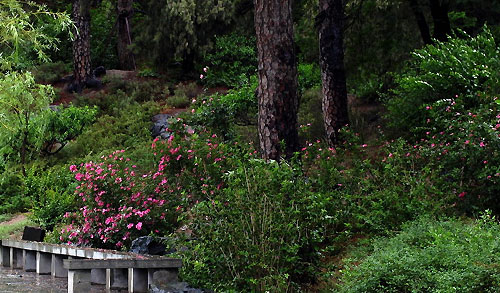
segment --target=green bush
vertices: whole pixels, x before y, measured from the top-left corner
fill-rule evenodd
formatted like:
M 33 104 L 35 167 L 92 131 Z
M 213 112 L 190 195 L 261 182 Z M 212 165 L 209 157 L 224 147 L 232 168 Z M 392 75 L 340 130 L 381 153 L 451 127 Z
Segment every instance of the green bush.
M 427 118 L 425 110 L 426 105 L 440 100 L 458 97 L 456 102 L 462 104 L 467 110 L 477 108 L 480 103 L 478 93 L 498 94 L 500 87 L 500 54 L 493 37 L 486 27 L 484 31 L 475 37 L 470 37 L 465 34 L 463 38 L 453 38 L 444 43 L 439 41 L 434 45 L 429 45 L 414 52 L 410 61 L 403 74 L 395 76 L 396 86 L 387 102 L 388 114 L 390 125 L 407 133 L 411 131 L 422 134 L 417 127 L 424 126 Z
M 173 108 L 185 108 L 191 104 L 191 101 L 187 96 L 183 95 L 175 95 L 167 98 L 167 102 L 166 100 L 167 105 Z
M 104 153 L 108 153 L 118 149 L 133 149 L 137 147 L 141 147 L 152 140 L 150 128 L 152 124 L 151 120 L 153 116 L 159 112 L 159 107 L 157 103 L 151 102 L 142 104 L 137 104 L 125 105 L 120 109 L 116 109 L 117 116 L 104 115 L 98 118 L 96 122 L 88 128 L 70 144 L 61 151 L 60 158 L 77 158 L 80 160 L 88 155 L 95 156 Z
M 422 157 L 429 163 L 429 167 L 444 178 L 441 188 L 450 190 L 455 195 L 460 207 L 469 213 L 488 208 L 496 212 L 500 211 L 500 200 L 497 196 L 500 192 L 500 140 L 500 106 L 497 102 L 498 98 L 482 94 L 478 94 L 476 98 L 481 105 L 473 110 L 467 108 L 458 98 L 453 99 L 441 100 L 427 106 L 426 114 L 429 118 L 427 125 L 422 127 L 423 137 L 416 145 Z
M 319 252 L 319 245 L 324 239 L 325 227 L 332 221 L 326 216 L 331 202 L 328 197 L 311 191 L 307 182 L 296 165 L 281 164 L 255 159 L 251 156 L 242 158 L 235 169 L 227 173 L 225 180 L 227 185 L 208 200 L 200 203 L 192 210 L 193 219 L 191 227 L 196 239 L 190 242 L 191 250 L 186 253 L 185 266 L 182 273 L 183 278 L 193 285 L 220 291 L 255 292 L 283 292 L 297 289 L 295 281 L 306 282 L 313 279 L 317 271 Z
M 76 204 L 74 190 L 77 185 L 70 171 L 68 165 L 57 165 L 47 170 L 39 169 L 31 169 L 26 179 L 26 193 L 30 195 L 32 199 L 31 218 L 34 222 L 38 224 L 43 228 L 50 231 L 62 220 L 65 213 L 74 211 L 79 208 Z
M 298 64 L 298 81 L 299 89 L 302 93 L 306 90 L 313 88 L 321 87 L 321 73 L 318 65 L 312 64 Z
M 85 128 L 92 124 L 96 120 L 97 108 L 89 108 L 88 106 L 82 107 L 76 107 L 71 105 L 71 106 L 64 108 L 59 106 L 56 110 L 48 112 L 45 119 L 47 119 L 47 124 L 45 132 L 44 145 L 46 153 L 51 154 L 58 151 L 68 143 L 69 141 L 74 139 L 83 132 Z M 61 148 L 51 149 L 56 143 L 60 144 Z
M 256 124 L 257 112 L 257 100 L 255 95 L 255 91 L 257 86 L 257 80 L 253 76 L 250 81 L 240 88 L 232 89 L 226 95 L 217 94 L 198 100 L 193 104 L 194 110 L 192 115 L 187 116 L 188 124 L 200 125 L 208 128 L 217 134 L 227 139 L 234 137 L 234 124 L 245 125 L 252 124 Z
M 322 96 L 321 89 L 317 88 L 313 88 L 304 91 L 302 95 L 298 113 L 299 128 L 299 132 L 301 139 L 304 143 L 306 142 L 315 141 L 324 137 L 324 127 L 322 109 Z
M 339 292 L 498 292 L 498 287 L 500 283 L 500 242 L 497 236 L 500 231 L 500 226 L 496 220 L 484 216 L 483 220 L 470 223 L 457 220 L 436 221 L 429 218 L 422 218 L 412 223 L 406 224 L 398 235 L 390 238 L 383 238 L 375 240 L 372 245 L 371 253 L 355 257 L 347 261 L 348 265 L 342 271 L 342 275 Z
M 235 87 L 240 86 L 248 82 L 248 77 L 254 75 L 257 70 L 257 57 L 255 43 L 255 38 L 248 38 L 239 34 L 232 34 L 216 37 L 216 44 L 213 52 L 204 56 L 204 69 L 202 73 L 203 77 L 202 80 L 207 86 L 211 87 L 219 85 L 223 85 L 231 87 Z
M 32 70 L 36 83 L 50 84 L 54 83 L 60 80 L 71 71 L 70 67 L 66 64 L 62 62 L 57 62 L 53 63 L 46 63 L 39 65 Z
M 19 171 L 7 170 L 0 174 L 0 199 L 1 203 L 0 208 L 0 214 L 9 213 L 24 212 L 29 208 L 30 204 L 30 198 L 25 195 L 25 183 L 23 178 Z

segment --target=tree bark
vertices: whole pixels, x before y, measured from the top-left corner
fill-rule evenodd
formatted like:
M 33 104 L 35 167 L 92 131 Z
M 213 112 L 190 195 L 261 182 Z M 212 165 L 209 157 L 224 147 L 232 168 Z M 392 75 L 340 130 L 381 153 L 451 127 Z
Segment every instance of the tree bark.
M 409 0 L 409 3 L 413 13 L 416 19 L 422 39 L 425 45 L 432 44 L 432 41 L 430 32 L 428 24 L 422 11 L 419 5 L 418 4 L 417 0 Z
M 122 70 L 135 70 L 136 68 L 134 55 L 132 53 L 129 48 L 132 42 L 131 35 L 130 23 L 130 19 L 133 13 L 133 0 L 117 0 L 118 26 L 118 34 L 117 47 L 118 55 L 120 66 Z
M 348 109 L 346 79 L 344 63 L 343 33 L 344 25 L 344 8 L 342 0 L 319 0 L 319 13 L 317 21 L 319 28 L 320 61 L 322 84 L 322 92 L 323 96 L 322 103 L 322 107 L 325 129 L 328 143 L 332 146 L 340 143 L 339 130 L 349 123 L 348 114 Z
M 282 157 L 290 158 L 299 148 L 297 125 L 298 97 L 297 86 L 297 69 L 294 45 L 292 13 L 292 0 L 254 0 L 255 12 L 255 27 L 257 39 L 258 59 L 258 72 L 259 82 L 257 90 L 259 105 L 258 130 L 262 157 L 266 159 L 278 160 Z M 284 150 L 280 145 L 284 140 Z
M 73 90 L 80 93 L 88 80 L 92 78 L 91 66 L 90 49 L 90 0 L 73 0 L 73 6 L 72 17 L 77 30 L 74 34 L 73 49 L 74 77 L 73 86 Z
M 429 0 L 430 7 L 433 20 L 434 24 L 434 38 L 438 40 L 443 42 L 447 41 L 447 37 L 451 34 L 451 27 L 448 15 L 449 5 L 448 0 Z

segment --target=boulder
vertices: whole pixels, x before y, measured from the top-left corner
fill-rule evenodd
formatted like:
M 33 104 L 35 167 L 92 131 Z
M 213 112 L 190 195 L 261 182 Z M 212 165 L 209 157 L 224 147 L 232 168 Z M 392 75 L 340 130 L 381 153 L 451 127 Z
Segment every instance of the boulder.
M 153 138 L 159 137 L 163 139 L 168 139 L 171 135 L 171 133 L 166 130 L 169 126 L 169 124 L 168 119 L 172 117 L 171 116 L 167 114 L 157 114 L 159 115 L 155 115 L 152 119 L 153 125 L 151 129 L 151 133 Z
M 165 245 L 157 241 L 154 237 L 148 236 L 143 236 L 133 240 L 129 252 L 140 254 L 155 255 L 165 255 L 166 253 L 166 249 Z

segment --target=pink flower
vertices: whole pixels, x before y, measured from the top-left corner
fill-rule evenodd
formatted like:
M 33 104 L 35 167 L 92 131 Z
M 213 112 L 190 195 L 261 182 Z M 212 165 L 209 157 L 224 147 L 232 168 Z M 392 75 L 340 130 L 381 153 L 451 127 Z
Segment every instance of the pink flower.
M 465 144 L 469 144 L 470 142 L 471 141 L 467 140 L 466 139 Z
M 79 173 L 78 172 L 75 176 L 75 178 L 77 181 L 81 181 L 81 179 L 85 176 L 83 174 Z
M 139 230 L 143 229 L 142 228 L 142 222 L 138 222 L 136 225 L 136 229 Z
M 461 198 L 464 197 L 467 193 L 468 192 L 463 191 L 465 192 L 461 192 L 458 196 Z
M 71 165 L 69 168 L 70 171 L 72 172 L 76 172 L 77 171 L 77 167 L 75 165 Z
M 204 77 L 204 75 L 202 73 L 200 76 L 200 79 L 203 79 Z
M 128 229 L 130 229 L 135 225 L 133 223 L 129 223 L 127 226 Z

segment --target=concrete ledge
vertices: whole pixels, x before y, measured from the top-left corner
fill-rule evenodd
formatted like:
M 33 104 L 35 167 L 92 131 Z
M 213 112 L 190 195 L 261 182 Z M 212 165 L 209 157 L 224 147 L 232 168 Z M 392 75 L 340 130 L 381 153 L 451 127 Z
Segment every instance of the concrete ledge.
M 104 260 L 82 259 L 67 259 L 63 260 L 65 269 L 72 270 L 99 269 L 126 269 L 130 268 L 143 269 L 177 269 L 182 267 L 182 259 L 164 258 L 157 258 L 155 259 L 108 259 Z
M 66 245 L 52 244 L 37 242 L 13 240 L 5 239 L 0 241 L 3 247 L 8 247 L 30 251 L 37 251 L 47 253 L 64 255 L 83 258 L 94 259 L 125 259 L 136 258 L 138 254 L 123 252 L 119 252 L 111 250 L 88 248 L 84 248 Z

